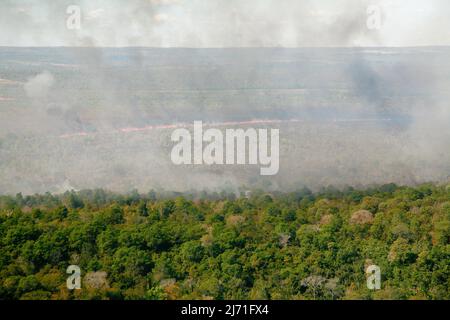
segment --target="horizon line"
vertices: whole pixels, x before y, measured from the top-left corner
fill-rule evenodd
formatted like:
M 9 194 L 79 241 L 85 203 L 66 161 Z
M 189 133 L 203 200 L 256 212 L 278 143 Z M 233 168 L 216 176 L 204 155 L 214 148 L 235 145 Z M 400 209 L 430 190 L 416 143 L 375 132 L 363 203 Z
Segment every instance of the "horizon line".
M 138 49 L 136 48 L 145 49 L 190 49 L 194 50 L 213 49 L 279 49 L 372 49 L 376 48 L 381 49 L 403 49 L 426 48 L 450 48 L 450 44 L 446 45 L 425 45 L 403 46 L 303 46 L 299 47 L 275 46 L 240 46 L 232 47 L 234 46 L 214 47 L 186 47 L 178 46 L 168 47 L 146 46 L 75 46 L 65 45 L 57 46 L 59 45 L 43 46 L 18 46 L 0 45 L 0 49 L 7 48 L 31 49 L 48 48 L 66 48 L 109 49 Z

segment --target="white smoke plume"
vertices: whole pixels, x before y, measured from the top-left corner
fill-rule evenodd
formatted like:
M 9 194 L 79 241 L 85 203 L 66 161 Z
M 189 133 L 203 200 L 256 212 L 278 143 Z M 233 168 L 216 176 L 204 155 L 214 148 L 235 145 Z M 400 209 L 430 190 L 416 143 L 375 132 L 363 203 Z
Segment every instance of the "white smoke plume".
M 54 76 L 47 71 L 45 71 L 40 74 L 36 75 L 36 76 L 28 79 L 28 80 L 24 85 L 24 89 L 28 97 L 33 100 L 38 99 L 46 98 L 48 95 L 49 90 L 50 90 L 54 83 Z

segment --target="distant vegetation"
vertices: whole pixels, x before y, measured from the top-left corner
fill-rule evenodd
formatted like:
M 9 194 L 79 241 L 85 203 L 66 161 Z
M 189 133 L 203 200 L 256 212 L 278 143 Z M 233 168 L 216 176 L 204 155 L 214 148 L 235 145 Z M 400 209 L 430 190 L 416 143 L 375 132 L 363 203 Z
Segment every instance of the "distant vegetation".
M 67 192 L 62 195 L 0 196 L 0 299 L 450 299 L 450 187 L 427 184 L 412 188 L 387 185 L 360 191 L 349 188 L 344 191 L 330 188 L 314 193 L 306 189 L 291 193 L 266 193 L 257 190 L 238 197 L 232 194 L 188 194 L 158 193 L 118 195 L 101 190 Z M 365 269 L 373 263 L 381 268 L 381 290 L 372 291 L 367 288 Z M 79 265 L 82 271 L 82 289 L 69 291 L 66 286 L 68 265 Z

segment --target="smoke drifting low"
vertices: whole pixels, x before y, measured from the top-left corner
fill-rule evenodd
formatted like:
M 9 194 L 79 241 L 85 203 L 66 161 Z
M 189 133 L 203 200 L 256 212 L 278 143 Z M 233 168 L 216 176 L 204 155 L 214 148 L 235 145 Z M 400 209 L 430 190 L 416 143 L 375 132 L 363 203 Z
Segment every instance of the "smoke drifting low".
M 49 72 L 45 71 L 43 73 L 39 74 L 34 77 L 28 79 L 24 86 L 25 91 L 27 96 L 32 100 L 40 100 L 46 98 L 54 82 L 54 77 Z
M 237 191 L 240 187 L 286 190 L 306 186 L 313 188 L 331 185 L 362 185 L 389 183 L 412 184 L 428 181 L 447 181 L 450 171 L 449 94 L 450 48 L 431 48 L 417 49 L 168 49 L 79 49 L 1 49 L 0 53 L 4 62 L 0 70 L 0 94 L 15 101 L 1 101 L 0 134 L 0 193 L 62 192 L 68 189 L 103 188 L 121 191 L 137 188 L 142 191 L 158 188 L 177 190 L 201 189 Z M 214 128 L 280 128 L 280 170 L 278 176 L 260 177 L 257 166 L 175 166 L 170 159 L 171 146 L 170 135 L 175 127 L 191 127 L 194 120 L 200 120 Z
M 104 188 L 123 192 L 136 188 L 143 192 L 159 188 L 181 191 L 199 189 L 238 191 L 240 187 L 285 190 L 306 186 L 310 187 L 381 184 L 386 183 L 414 184 L 426 181 L 447 182 L 450 175 L 450 65 L 449 6 L 446 1 L 332 1 L 219 0 L 49 1 L 3 1 L 0 5 L 0 46 L 0 50 L 0 193 L 63 192 L 68 189 Z M 280 128 L 280 172 L 275 177 L 260 177 L 257 166 L 176 166 L 170 161 L 171 133 L 174 127 L 189 126 L 197 120 L 211 126 L 241 128 Z M 81 9 L 81 29 L 66 28 L 68 5 L 79 5 Z M 380 29 L 368 28 L 369 5 L 379 7 Z

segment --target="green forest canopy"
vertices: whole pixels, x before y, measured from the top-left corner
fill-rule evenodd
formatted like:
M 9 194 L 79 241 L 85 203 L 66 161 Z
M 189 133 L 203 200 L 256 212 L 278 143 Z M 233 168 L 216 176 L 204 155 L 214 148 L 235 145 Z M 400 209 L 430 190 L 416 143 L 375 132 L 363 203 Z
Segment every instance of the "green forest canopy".
M 351 188 L 342 191 L 331 187 L 314 194 L 307 189 L 289 193 L 266 193 L 259 190 L 238 198 L 233 194 L 196 194 L 156 193 L 140 194 L 136 191 L 126 195 L 120 195 L 102 190 L 73 191 L 60 195 L 0 196 L 0 299 L 450 299 L 450 187 L 428 184 L 415 187 L 401 187 L 391 184 L 359 191 Z M 381 289 L 372 291 L 367 288 L 365 269 L 371 263 L 381 267 Z M 70 291 L 66 286 L 68 265 L 79 265 L 82 271 L 82 289 Z

